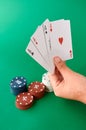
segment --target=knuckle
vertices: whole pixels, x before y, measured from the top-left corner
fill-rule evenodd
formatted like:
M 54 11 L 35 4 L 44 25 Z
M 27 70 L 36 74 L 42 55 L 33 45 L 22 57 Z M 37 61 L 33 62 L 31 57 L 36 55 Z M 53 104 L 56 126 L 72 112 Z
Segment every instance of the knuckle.
M 59 62 L 58 65 L 60 69 L 63 69 L 65 65 L 64 62 Z

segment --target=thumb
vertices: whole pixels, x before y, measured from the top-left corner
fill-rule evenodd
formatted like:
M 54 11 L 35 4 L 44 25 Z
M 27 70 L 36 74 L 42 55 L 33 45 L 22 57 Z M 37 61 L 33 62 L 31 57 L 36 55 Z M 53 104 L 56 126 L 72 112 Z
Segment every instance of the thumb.
M 68 68 L 65 63 L 65 62 L 60 59 L 60 58 L 56 56 L 55 58 L 54 56 L 54 63 L 56 67 L 63 76 L 63 78 L 68 71 Z

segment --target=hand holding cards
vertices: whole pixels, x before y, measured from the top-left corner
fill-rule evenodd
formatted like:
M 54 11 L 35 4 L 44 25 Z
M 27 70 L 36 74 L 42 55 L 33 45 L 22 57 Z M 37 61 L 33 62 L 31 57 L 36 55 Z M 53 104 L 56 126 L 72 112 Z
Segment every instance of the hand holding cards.
M 50 22 L 47 18 L 41 26 L 38 26 L 37 30 L 35 32 L 32 36 L 30 41 L 26 49 L 26 52 L 44 68 L 48 71 L 51 72 L 55 71 L 54 70 L 53 57 L 58 56 L 63 60 L 65 61 L 73 58 L 72 41 L 71 36 L 70 21 L 68 20 L 58 20 Z

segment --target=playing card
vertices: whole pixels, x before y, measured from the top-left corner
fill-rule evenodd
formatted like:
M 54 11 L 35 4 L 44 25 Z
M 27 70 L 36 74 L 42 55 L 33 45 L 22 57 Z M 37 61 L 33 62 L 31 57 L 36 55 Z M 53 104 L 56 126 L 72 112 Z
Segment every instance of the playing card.
M 53 72 L 54 69 L 53 58 L 55 56 L 55 52 L 53 53 L 52 52 L 55 51 L 56 48 L 54 48 L 54 50 L 53 50 L 53 44 L 51 44 L 51 39 L 50 39 L 50 32 L 52 32 L 52 26 L 51 26 L 51 22 L 48 19 L 45 20 L 44 23 L 42 24 L 42 27 L 43 27 L 44 37 L 45 37 L 46 47 L 47 47 L 48 55 L 49 56 L 50 67 L 51 67 L 51 70 L 50 71 Z M 65 21 L 62 19 L 62 20 L 54 21 L 56 23 L 59 21 L 59 22 Z M 52 23 L 54 22 L 52 21 Z M 52 55 L 52 54 L 54 54 Z M 55 47 L 55 46 L 54 46 Z M 57 54 L 57 53 L 56 53 Z
M 47 52 L 48 50 L 48 55 L 52 54 L 50 53 L 51 51 L 51 44 L 50 40 L 49 27 L 49 23 L 50 23 L 48 19 L 46 19 L 42 25 L 44 35 L 46 44 Z
M 46 46 L 45 39 L 43 32 L 43 30 L 42 26 L 39 26 L 33 35 L 32 34 L 31 40 L 37 49 L 40 53 L 43 59 L 44 59 L 48 66 L 50 65 L 49 62 L 48 56 L 47 52 L 48 54 Z
M 50 72 L 52 72 L 53 67 L 54 69 L 54 64 L 53 64 L 51 52 L 52 48 L 52 45 L 50 39 L 50 34 L 49 27 L 50 23 L 48 19 L 46 19 L 42 25 L 44 35 L 45 39 L 46 46 L 47 50 L 48 58 L 50 65 Z
M 47 65 L 47 64 L 44 60 L 41 55 L 36 48 L 32 42 L 33 41 L 30 41 L 26 49 L 26 52 L 37 62 L 44 68 L 48 71 L 50 71 L 48 66 Z
M 48 53 L 48 54 L 51 58 L 51 53 L 53 43 L 52 45 L 51 43 L 50 36 L 50 32 L 51 28 L 49 28 L 51 25 L 49 20 L 47 18 L 42 25 L 45 39 L 47 49 Z M 63 21 L 63 19 L 61 20 L 57 20 L 61 22 L 62 21 Z M 56 20 L 55 22 L 57 22 Z M 53 24 L 53 21 L 52 22 Z
M 51 22 L 50 25 L 50 36 L 51 44 L 53 44 L 52 47 L 52 57 L 55 56 L 59 56 L 62 60 L 66 61 L 65 60 L 71 59 L 73 58 L 72 47 L 71 33 L 70 28 L 70 21 L 68 20 L 64 21 L 66 20 L 61 20 L 63 21 L 59 21 Z

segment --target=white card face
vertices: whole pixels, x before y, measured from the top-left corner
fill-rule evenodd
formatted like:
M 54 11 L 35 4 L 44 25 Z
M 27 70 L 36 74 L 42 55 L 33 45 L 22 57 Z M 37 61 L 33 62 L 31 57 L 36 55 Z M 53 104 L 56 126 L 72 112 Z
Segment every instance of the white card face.
M 46 62 L 49 67 L 49 61 L 48 56 L 47 52 L 48 54 L 46 46 L 45 39 L 42 26 L 41 26 L 39 27 L 38 27 L 36 31 L 31 38 L 31 40 L 34 44 L 35 46 L 39 51 L 41 55 Z
M 50 23 L 50 31 L 51 29 L 50 34 L 51 44 L 53 44 L 52 47 L 53 47 L 52 50 L 52 57 L 57 56 L 59 56 L 62 60 L 66 60 L 71 59 L 73 58 L 72 49 L 71 33 L 70 28 L 70 21 L 68 20 L 64 20 L 66 21 L 59 21 Z
M 51 45 L 50 40 L 50 36 L 49 32 L 50 34 L 49 29 L 49 23 L 50 23 L 48 19 L 47 18 L 45 22 L 44 20 L 44 23 L 42 25 L 43 30 L 46 44 L 47 49 L 48 53 L 49 56 L 51 53 L 50 54 L 51 50 Z
M 53 58 L 54 54 L 52 57 L 53 48 L 53 44 L 51 44 L 50 33 L 51 30 L 52 32 L 51 21 L 50 23 L 48 19 L 46 19 L 42 25 L 45 38 L 45 43 L 46 41 L 47 48 L 49 59 L 51 71 L 52 73 L 54 69 Z M 60 22 L 65 21 L 63 20 L 64 19 L 55 21 L 55 23 L 59 21 Z M 52 22 L 53 24 L 53 21 Z
M 48 52 L 48 56 L 49 58 L 48 59 L 50 63 L 50 71 L 51 73 L 54 68 L 53 60 L 52 59 L 52 54 L 51 56 L 52 52 L 51 54 L 52 49 L 52 45 L 50 39 L 50 32 L 49 27 L 50 23 L 48 19 L 46 19 L 42 25 L 43 30 L 46 44 L 47 52 Z
M 26 52 L 37 62 L 44 68 L 48 71 L 50 71 L 48 66 L 38 51 L 32 42 L 33 41 L 30 41 L 26 49 Z
M 51 21 L 50 23 L 48 19 L 46 19 L 42 25 L 45 38 L 45 41 L 47 45 L 48 54 L 51 56 L 52 45 L 54 44 L 51 44 L 50 35 L 51 27 L 51 23 L 50 25 Z M 56 22 L 60 21 L 60 22 L 65 20 L 62 20 L 64 19 L 55 21 Z M 53 23 L 53 22 L 52 21 L 52 23 Z

